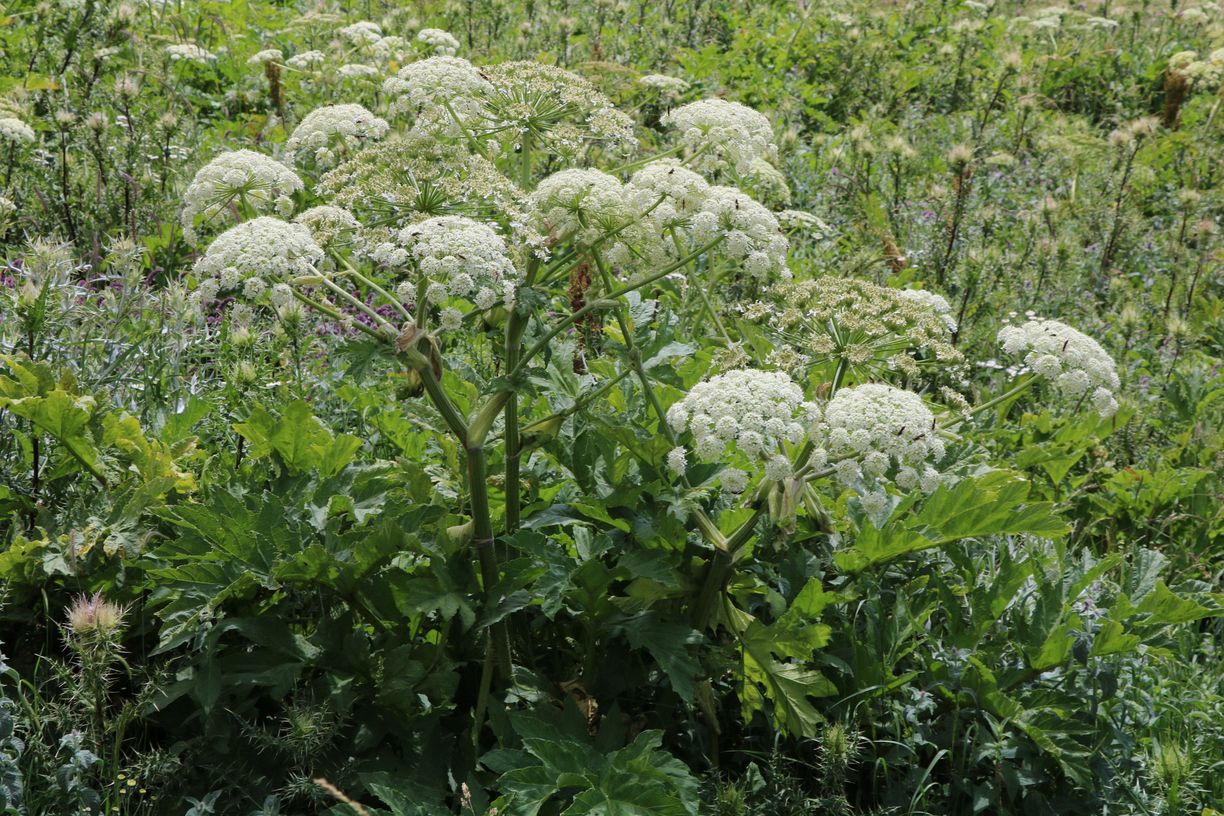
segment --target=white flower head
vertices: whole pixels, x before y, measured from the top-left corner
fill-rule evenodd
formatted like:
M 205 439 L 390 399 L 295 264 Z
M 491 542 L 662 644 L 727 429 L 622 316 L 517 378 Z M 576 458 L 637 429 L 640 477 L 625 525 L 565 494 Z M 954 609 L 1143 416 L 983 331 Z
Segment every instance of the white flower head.
M 16 144 L 27 144 L 33 142 L 35 138 L 35 133 L 31 127 L 21 120 L 12 116 L 0 116 L 0 139 Z
M 293 55 L 286 60 L 286 64 L 291 68 L 298 70 L 307 70 L 322 64 L 326 58 L 322 51 L 315 50 L 309 50 Z
M 700 245 L 722 238 L 718 252 L 738 263 L 749 277 L 764 280 L 780 278 L 789 279 L 791 274 L 787 265 L 788 241 L 781 232 L 776 218 L 771 211 L 738 189 L 722 186 L 713 186 L 708 189 L 700 211 L 692 220 L 692 235 Z
M 901 289 L 896 293 L 901 297 L 933 312 L 942 318 L 950 331 L 955 332 L 957 328 L 957 323 L 951 312 L 951 306 L 943 296 L 925 289 Z
M 675 447 L 668 453 L 667 460 L 667 466 L 675 475 L 683 475 L 687 467 L 687 454 L 685 448 L 681 447 Z
M 283 211 L 286 203 L 292 204 L 289 197 L 303 188 L 303 182 L 291 169 L 269 157 L 253 151 L 242 149 L 221 154 L 200 169 L 184 193 L 184 206 L 181 217 L 182 225 L 189 238 L 193 238 L 197 218 L 207 221 L 234 208 L 240 210 L 247 209 L 257 212 Z
M 585 243 L 591 243 L 605 233 L 626 224 L 632 216 L 624 187 L 616 178 L 596 169 L 573 169 L 560 171 L 543 179 L 529 197 L 536 226 L 541 232 L 553 234 L 562 239 L 574 237 Z
M 200 64 L 208 64 L 216 58 L 213 53 L 194 43 L 169 44 L 164 50 L 172 62 L 188 62 Z
M 682 79 L 660 74 L 649 74 L 643 76 L 638 80 L 639 84 L 659 95 L 663 100 L 675 100 L 689 89 L 689 83 Z
M 865 476 L 876 481 L 891 478 L 900 489 L 908 490 L 918 483 L 917 470 L 936 464 L 945 456 L 945 445 L 938 435 L 933 414 L 918 394 L 883 384 L 871 383 L 839 390 L 825 407 L 823 420 L 815 429 L 814 440 L 818 442 L 820 464 L 832 462 L 838 479 L 848 485 Z
M 1097 341 L 1061 322 L 1036 317 L 1019 326 L 1006 326 L 999 331 L 997 339 L 1008 356 L 1023 356 L 1024 363 L 1036 374 L 1049 381 L 1066 396 L 1076 399 L 1091 398 L 1094 407 L 1102 417 L 1112 416 L 1118 409 L 1116 393 L 1120 387 L 1120 380 L 1113 360 Z
M 199 288 L 204 300 L 213 299 L 202 294 L 237 293 L 249 299 L 259 299 L 269 288 L 297 276 L 313 274 L 324 253 L 305 226 L 265 216 L 246 221 L 220 234 L 197 261 L 193 270 L 202 280 Z
M 519 144 L 528 133 L 536 145 L 544 144 L 559 156 L 573 158 L 593 142 L 621 152 L 628 152 L 636 148 L 635 122 L 632 117 L 617 109 L 611 100 L 585 79 L 569 71 L 534 61 L 511 61 L 487 67 L 483 70 L 492 88 L 487 100 L 488 115 L 508 137 Z
M 330 205 L 320 205 L 303 211 L 293 219 L 294 223 L 306 226 L 319 246 L 325 248 L 359 243 L 359 233 L 362 226 L 353 215 L 345 209 Z
M 424 28 L 417 35 L 417 42 L 424 46 L 434 54 L 441 56 L 453 56 L 458 52 L 460 45 L 459 41 L 452 35 L 444 30 L 433 28 Z
M 384 247 L 377 255 L 390 264 L 399 265 L 411 264 L 415 270 L 417 279 L 426 283 L 425 298 L 428 304 L 417 304 L 417 308 L 441 304 L 450 298 L 461 298 L 475 304 L 478 309 L 487 309 L 502 302 L 506 294 L 505 281 L 515 281 L 517 273 L 509 257 L 505 241 L 490 225 L 460 216 L 439 216 L 408 226 L 399 232 L 398 241 L 402 254 Z
M 378 77 L 380 72 L 376 67 L 363 63 L 348 63 L 340 66 L 336 71 L 342 78 L 349 79 L 373 79 Z
M 815 406 L 805 401 L 802 389 L 784 373 L 742 369 L 718 375 L 694 386 L 684 398 L 670 407 L 666 419 L 675 433 L 690 432 L 698 458 L 707 461 L 725 461 L 730 452 L 735 451 L 763 469 L 767 479 L 776 481 L 788 477 L 792 471 L 783 446 L 802 442 L 806 437 L 805 427 L 816 411 Z
M 247 65 L 262 65 L 269 62 L 282 62 L 284 58 L 282 51 L 278 49 L 266 49 L 258 52 L 248 58 Z
M 656 223 L 659 229 L 681 229 L 687 226 L 704 205 L 710 188 L 709 183 L 699 174 L 686 168 L 676 159 L 663 159 L 650 162 L 635 172 L 626 186 L 626 194 L 635 210 Z
M 681 142 L 690 154 L 696 155 L 695 166 L 699 169 L 718 171 L 729 167 L 744 176 L 751 171 L 752 162 L 758 159 L 771 159 L 776 152 L 773 130 L 767 118 L 756 110 L 735 102 L 718 99 L 706 99 L 687 104 L 665 114 L 661 121 L 677 130 Z
M 336 33 L 343 39 L 354 46 L 372 45 L 382 39 L 382 30 L 378 24 L 370 21 L 359 21 L 339 28 Z
M 388 123 L 359 104 L 323 105 L 305 116 L 294 130 L 286 144 L 286 149 L 298 162 L 313 161 L 320 167 L 331 167 L 347 154 L 356 151 L 365 144 L 383 138 L 389 129 Z
M 429 132 L 438 132 L 453 136 L 461 135 L 463 126 L 478 119 L 484 112 L 483 96 L 488 93 L 491 87 L 478 70 L 467 60 L 450 56 L 435 56 L 404 65 L 395 76 L 383 81 L 383 92 L 393 98 L 391 110 L 397 113 L 413 113 L 418 118 L 414 127 Z

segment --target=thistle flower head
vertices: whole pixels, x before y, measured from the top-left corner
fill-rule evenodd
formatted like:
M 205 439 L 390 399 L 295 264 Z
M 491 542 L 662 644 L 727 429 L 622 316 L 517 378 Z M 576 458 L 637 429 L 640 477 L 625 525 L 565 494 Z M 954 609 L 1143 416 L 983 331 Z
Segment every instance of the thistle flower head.
M 181 216 L 182 225 L 189 238 L 194 239 L 198 219 L 207 223 L 221 214 L 234 211 L 252 213 L 264 213 L 274 209 L 284 217 L 292 213 L 293 203 L 289 197 L 303 188 L 302 180 L 289 168 L 269 157 L 253 151 L 243 149 L 223 153 L 201 167 L 184 193 L 184 206 Z
M 123 625 L 127 609 L 122 606 L 105 600 L 100 592 L 91 596 L 83 595 L 77 597 L 65 611 L 66 623 L 69 632 L 76 637 L 87 639 L 109 639 L 117 635 Z
M 766 478 L 774 482 L 791 474 L 790 460 L 785 454 L 784 444 L 798 445 L 807 438 L 807 427 L 817 414 L 816 406 L 805 401 L 802 389 L 784 373 L 742 369 L 718 375 L 694 386 L 684 398 L 672 405 L 667 414 L 667 422 L 677 435 L 689 431 L 697 458 L 707 462 L 726 461 L 732 452 L 740 454 L 752 464 L 764 467 Z M 732 473 L 732 487 L 740 487 L 740 480 Z
M 1094 339 L 1058 321 L 1036 318 L 1018 326 L 1006 326 L 999 331 L 997 339 L 1008 356 L 1023 356 L 1024 364 L 1036 374 L 1052 383 L 1063 394 L 1072 398 L 1090 398 L 1094 407 L 1102 417 L 1111 417 L 1118 409 L 1116 395 L 1121 383 L 1113 359 Z
M 695 161 L 696 168 L 715 172 L 730 168 L 742 175 L 750 172 L 751 162 L 761 158 L 769 159 L 777 152 L 772 127 L 766 117 L 753 109 L 738 103 L 719 99 L 706 99 L 684 105 L 664 115 L 661 121 L 677 130 L 682 144 L 690 154 L 700 154 Z

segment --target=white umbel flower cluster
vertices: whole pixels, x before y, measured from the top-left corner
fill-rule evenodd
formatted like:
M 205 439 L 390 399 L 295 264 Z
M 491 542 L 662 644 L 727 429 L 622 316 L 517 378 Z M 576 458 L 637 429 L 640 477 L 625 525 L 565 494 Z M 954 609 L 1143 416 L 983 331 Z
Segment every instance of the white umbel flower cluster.
M 314 50 L 309 50 L 293 55 L 286 60 L 286 65 L 297 70 L 308 70 L 320 65 L 326 60 L 326 56 L 322 51 Z
M 822 239 L 827 239 L 833 235 L 833 229 L 821 219 L 813 214 L 805 211 L 789 209 L 775 213 L 777 219 L 784 232 L 811 234 Z
M 278 49 L 266 49 L 258 52 L 248 58 L 247 65 L 262 65 L 269 62 L 282 62 L 284 58 L 282 51 Z
M 1169 70 L 1182 75 L 1191 83 L 1196 90 L 1212 90 L 1219 87 L 1224 76 L 1224 49 L 1217 49 L 1201 60 L 1195 51 L 1185 51 L 1176 53 L 1170 57 L 1168 62 Z
M 313 274 L 324 254 L 306 226 L 287 222 L 271 217 L 259 217 L 239 224 L 220 234 L 196 263 L 194 269 L 201 280 L 197 292 L 200 303 L 208 303 L 223 293 L 237 293 L 247 300 L 259 300 L 273 286 L 296 276 Z
M 951 306 L 943 296 L 925 289 L 901 289 L 896 292 L 900 297 L 927 309 L 940 316 L 950 331 L 955 332 L 957 328 L 957 323 L 951 312 Z
M 584 78 L 561 68 L 532 61 L 510 61 L 486 67 L 483 72 L 494 89 L 487 101 L 490 116 L 502 133 L 519 145 L 526 134 L 537 144 L 542 140 L 553 151 L 563 157 L 575 158 L 589 143 L 596 142 L 614 150 L 627 152 L 636 148 L 635 123 L 632 117 L 617 109 L 613 102 Z
M 535 225 L 542 233 L 551 234 L 561 240 L 573 238 L 582 243 L 592 243 L 607 232 L 626 224 L 630 218 L 624 186 L 614 177 L 595 169 L 571 169 L 557 172 L 541 180 L 529 197 Z
M 330 205 L 319 205 L 304 211 L 293 219 L 293 223 L 304 225 L 309 229 L 314 240 L 324 249 L 360 243 L 361 224 L 348 210 Z
M 700 212 L 695 215 L 692 222 L 693 237 L 700 244 L 709 243 L 721 237 L 725 239 L 718 251 L 742 265 L 743 270 L 751 277 L 762 280 L 780 277 L 789 279 L 791 274 L 787 266 L 788 241 L 782 233 L 772 212 L 738 189 L 722 186 L 713 186 L 708 189 Z
M 444 30 L 433 28 L 421 29 L 417 36 L 417 41 L 435 54 L 441 56 L 453 56 L 458 52 L 460 45 L 459 41 L 452 35 Z
M 1024 364 L 1037 375 L 1051 382 L 1064 394 L 1072 398 L 1090 398 L 1097 412 L 1104 418 L 1112 416 L 1119 409 L 1116 397 L 1120 382 L 1114 361 L 1094 339 L 1058 321 L 1036 318 L 1018 326 L 1006 326 L 999 331 L 997 338 L 1006 354 L 1013 356 L 1023 355 Z
M 698 168 L 709 171 L 718 171 L 728 167 L 743 175 L 750 173 L 754 160 L 771 158 L 776 149 L 772 127 L 764 115 L 753 109 L 738 103 L 717 99 L 706 99 L 684 105 L 664 115 L 661 120 L 663 124 L 673 127 L 678 131 L 681 142 L 690 154 L 700 153 L 693 164 Z
M 378 24 L 371 21 L 359 21 L 339 28 L 336 32 L 341 38 L 355 46 L 372 45 L 382 39 L 382 29 Z
M 378 77 L 379 73 L 378 69 L 373 66 L 362 63 L 350 63 L 339 66 L 337 70 L 338 75 L 346 79 L 374 79 Z
M 390 126 L 385 120 L 376 116 L 360 104 L 339 104 L 319 107 L 306 115 L 294 130 L 286 144 L 286 150 L 299 162 L 313 160 L 319 167 L 330 167 L 346 154 L 355 151 L 369 141 L 377 141 L 385 136 Z
M 35 134 L 32 128 L 20 119 L 10 116 L 0 116 L 0 139 L 17 144 L 34 142 Z
M 729 447 L 755 464 L 764 465 L 766 480 L 777 481 L 791 475 L 791 464 L 784 451 L 784 444 L 801 444 L 807 437 L 806 427 L 817 413 L 815 405 L 805 402 L 802 389 L 784 373 L 743 369 L 716 376 L 694 386 L 684 398 L 671 406 L 667 414 L 667 422 L 676 434 L 690 431 L 696 456 L 705 462 L 725 459 Z M 723 487 L 733 492 L 741 492 L 747 484 L 739 472 L 724 474 Z M 674 470 L 686 461 L 683 449 L 669 455 L 669 465 Z
M 705 203 L 710 187 L 706 179 L 699 174 L 682 166 L 677 159 L 663 159 L 648 163 L 634 173 L 626 187 L 626 193 L 636 212 L 645 213 L 647 218 L 659 225 L 660 229 L 685 227 Z
M 682 79 L 660 74 L 647 74 L 638 80 L 639 84 L 658 94 L 662 99 L 674 100 L 689 89 L 689 83 Z
M 215 54 L 194 43 L 169 44 L 164 50 L 172 62 L 188 62 L 200 64 L 207 64 L 215 59 Z
M 282 216 L 286 217 L 292 213 L 293 203 L 290 196 L 303 188 L 303 182 L 291 169 L 269 157 L 253 151 L 242 149 L 221 154 L 200 169 L 184 193 L 184 205 L 181 221 L 188 239 L 194 240 L 197 217 L 207 221 L 234 206 L 241 210 L 246 209 L 256 212 L 265 212 L 273 208 Z
M 408 226 L 398 233 L 398 247 L 383 244 L 372 253 L 374 259 L 386 264 L 401 267 L 411 263 L 420 279 L 408 281 L 400 287 L 399 296 L 406 302 L 415 301 L 417 280 L 425 282 L 424 292 L 426 304 L 438 305 L 452 297 L 470 299 L 481 311 L 512 300 L 516 273 L 503 238 L 488 225 L 462 216 L 439 216 Z
M 464 59 L 448 56 L 436 56 L 407 64 L 383 83 L 383 93 L 393 98 L 391 109 L 393 113 L 414 113 L 417 117 L 415 128 L 428 132 L 436 131 L 453 136 L 461 135 L 461 124 L 476 120 L 484 110 L 480 98 L 489 91 L 490 86 L 473 64 Z
M 871 383 L 839 390 L 825 407 L 824 417 L 813 435 L 818 444 L 812 456 L 812 464 L 820 470 L 831 464 L 839 481 L 850 486 L 862 478 L 875 482 L 890 478 L 900 489 L 908 491 L 917 487 L 927 492 L 935 490 L 941 483 L 941 475 L 934 466 L 945 456 L 945 445 L 936 432 L 934 416 L 918 394 L 883 384 Z

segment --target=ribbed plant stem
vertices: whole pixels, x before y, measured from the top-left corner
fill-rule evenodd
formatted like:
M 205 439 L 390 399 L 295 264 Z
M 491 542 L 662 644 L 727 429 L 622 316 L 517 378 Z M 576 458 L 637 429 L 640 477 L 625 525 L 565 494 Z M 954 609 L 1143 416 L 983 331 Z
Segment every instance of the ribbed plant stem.
M 483 585 L 485 613 L 491 612 L 496 602 L 493 591 L 499 580 L 499 569 L 494 548 L 494 537 L 488 495 L 486 454 L 483 445 L 466 449 L 468 485 L 473 523 L 473 542 L 476 552 Z M 500 620 L 490 626 L 491 654 L 486 659 L 492 659 L 498 677 L 504 682 L 510 678 L 511 659 L 508 635 L 504 620 Z

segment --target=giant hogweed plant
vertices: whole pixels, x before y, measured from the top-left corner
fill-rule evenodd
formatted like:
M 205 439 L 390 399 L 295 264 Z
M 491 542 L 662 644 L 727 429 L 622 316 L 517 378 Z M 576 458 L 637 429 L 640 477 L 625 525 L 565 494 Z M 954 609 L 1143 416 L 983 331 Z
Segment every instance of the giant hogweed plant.
M 465 519 L 444 533 L 472 554 L 475 604 L 487 625 L 485 664 L 471 728 L 478 744 L 494 691 L 513 686 L 516 654 L 528 646 L 512 612 L 525 607 L 506 571 L 557 512 L 532 482 L 541 471 L 554 470 L 550 495 L 580 503 L 588 478 L 568 483 L 582 453 L 557 453 L 575 423 L 596 417 L 629 456 L 620 477 L 663 479 L 678 539 L 662 545 L 696 555 L 685 582 L 641 603 L 671 615 L 662 631 L 625 633 L 653 653 L 676 691 L 719 727 L 709 685 L 686 653 L 693 636 L 720 630 L 730 635 L 742 715 L 764 714 L 794 736 L 814 736 L 821 718 L 808 699 L 837 691 L 810 663 L 829 637 L 821 612 L 855 597 L 856 577 L 911 553 L 993 536 L 1061 537 L 1065 526 L 1047 503 L 1030 500 L 1025 480 L 995 466 L 976 431 L 985 416 L 1004 422 L 1017 401 L 1043 394 L 1059 412 L 1114 416 L 1121 384 L 1113 362 L 1097 342 L 1059 321 L 1034 317 L 999 331 L 999 345 L 1014 367 L 998 391 L 971 405 L 961 393 L 963 359 L 953 342 L 957 322 L 946 300 L 925 288 L 895 289 L 835 277 L 791 281 L 785 225 L 804 225 L 803 213 L 776 214 L 746 192 L 777 158 L 773 132 L 766 117 L 742 105 L 713 98 L 676 107 L 648 133 L 577 75 L 531 62 L 481 67 L 441 54 L 407 64 L 382 85 L 390 107 L 382 117 L 357 104 L 333 104 L 307 115 L 289 138 L 283 160 L 247 150 L 223 153 L 201 168 L 184 195 L 183 226 L 203 250 L 193 272 L 196 300 L 203 311 L 237 310 L 295 326 L 307 316 L 357 338 L 401 375 L 405 404 L 428 403 L 433 420 L 410 408 L 414 420 L 447 436 L 457 452 L 453 511 Z M 833 585 L 814 577 L 788 603 L 764 605 L 751 565 L 778 546 L 832 547 Z M 546 390 L 565 368 L 579 376 L 579 389 L 562 401 Z M 618 433 L 605 425 L 608 405 L 636 428 Z M 688 387 L 670 369 L 690 371 L 702 367 Z
M 793 735 L 827 734 L 820 721 L 853 707 L 868 721 L 895 702 L 899 735 L 913 722 L 918 749 L 876 747 L 877 764 L 956 769 L 958 795 L 997 803 L 1031 761 L 1089 787 L 1081 723 L 1060 724 L 1060 711 L 1095 696 L 1111 660 L 1157 646 L 1161 627 L 1212 613 L 1208 606 L 1177 604 L 1150 579 L 1102 590 L 1094 579 L 1117 568 L 1059 564 L 1044 541 L 1064 531 L 1045 503 L 1093 480 L 1076 466 L 1096 435 L 1110 432 L 1118 385 L 1107 357 L 1085 337 L 1053 321 L 1022 321 L 999 336 L 1009 380 L 969 403 L 959 326 L 988 328 L 996 308 L 976 307 L 978 268 L 1012 266 L 967 244 L 975 206 L 1008 187 L 985 174 L 988 135 L 1023 157 L 1041 132 L 1071 130 L 1027 95 L 1005 116 L 1007 95 L 1035 87 L 1010 55 L 978 84 L 971 66 L 1004 26 L 960 23 L 938 54 L 924 38 L 799 36 L 848 21 L 813 9 L 770 41 L 805 71 L 764 73 L 753 36 L 739 93 L 805 102 L 800 123 L 859 108 L 891 134 L 889 94 L 921 95 L 942 111 L 981 96 L 961 138 L 974 142 L 934 162 L 949 212 L 933 221 L 936 294 L 834 277 L 788 281 L 787 252 L 799 278 L 812 247 L 782 240 L 768 210 L 783 203 L 768 121 L 750 110 L 714 100 L 666 112 L 685 83 L 657 75 L 642 84 L 660 91 L 638 128 L 577 77 L 525 63 L 475 68 L 454 57 L 458 42 L 433 30 L 410 42 L 366 21 L 341 27 L 335 15 L 312 14 L 246 52 L 153 42 L 176 97 L 202 98 L 222 80 L 232 83 L 216 113 L 238 132 L 285 145 L 223 154 L 189 186 L 180 224 L 204 254 L 194 281 L 203 323 L 162 326 L 192 345 L 215 325 L 225 346 L 184 383 L 125 362 L 125 337 L 85 346 L 107 323 L 66 324 L 59 338 L 37 317 L 40 300 L 61 289 L 64 314 L 87 312 L 89 287 L 34 284 L 6 291 L 4 393 L 6 511 L 17 507 L 28 530 L 59 526 L 77 574 L 108 590 L 98 550 L 122 552 L 133 584 L 145 533 L 172 534 L 147 561 L 166 654 L 188 644 L 199 651 L 167 698 L 190 691 L 206 721 L 222 709 L 222 673 L 243 717 L 256 707 L 242 683 L 266 683 L 277 702 L 293 685 L 281 732 L 242 733 L 304 777 L 327 745 L 342 754 L 343 692 L 316 706 L 319 681 L 284 679 L 316 658 L 322 630 L 295 639 L 306 597 L 334 589 L 368 631 L 408 630 L 412 659 L 388 647 L 378 693 L 441 701 L 479 684 L 481 703 L 458 711 L 482 747 L 491 732 L 516 751 L 486 758 L 512 808 L 525 809 L 542 774 L 559 789 L 577 785 L 548 742 L 584 757 L 587 799 L 655 759 L 649 734 L 624 751 L 596 757 L 585 743 L 589 728 L 608 749 L 625 695 L 606 679 L 621 641 L 708 724 L 697 749 L 715 761 L 767 717 Z M 33 77 L 0 129 L 15 178 L 42 181 L 42 155 L 63 192 L 46 198 L 7 184 L 0 210 L 4 238 L 40 222 L 80 237 L 113 222 L 137 234 L 189 144 L 200 131 L 140 112 L 158 98 L 116 58 L 64 79 L 65 108 L 42 120 L 50 77 Z M 897 283 L 922 280 L 924 240 L 898 227 L 917 160 L 903 139 L 886 139 L 879 164 L 865 125 L 846 134 L 882 187 L 862 205 Z M 1165 489 L 1121 468 L 1103 490 L 1074 490 L 1095 518 L 1079 540 L 1112 523 L 1119 496 L 1137 520 L 1155 517 Z M 501 712 L 501 696 L 531 700 L 526 668 L 543 672 L 582 708 L 588 722 L 540 725 Z M 398 388 L 390 407 L 358 384 L 359 368 L 312 383 L 310 358 L 332 332 L 350 335 L 346 358 L 379 363 Z M 208 407 L 186 393 L 223 373 L 227 452 L 192 453 L 191 429 Z M 183 473 L 133 464 L 139 428 L 112 405 L 131 406 L 206 486 L 198 504 Z M 401 455 L 412 489 L 379 497 L 389 466 L 354 463 L 361 439 L 321 429 L 303 400 L 321 417 L 338 413 L 371 436 L 363 455 Z M 1055 60 L 1038 78 L 1050 97 L 1065 83 L 1076 108 L 1108 86 L 1092 70 Z M 1036 212 L 1016 268 L 1035 243 L 1037 289 L 1049 280 L 1040 240 L 1073 210 L 1051 199 Z M 18 536 L 4 573 L 56 569 L 55 546 Z M 1117 141 L 1117 196 L 1100 231 L 1118 235 L 1136 143 Z M 945 735 L 949 720 L 967 735 L 994 729 L 995 745 L 916 757 Z M 400 627 L 375 596 L 414 569 Z M 810 214 L 772 213 L 786 237 L 824 228 Z M 451 668 L 473 651 L 487 642 L 485 661 L 457 692 Z M 1016 20 L 1042 51 L 1063 19 Z M 226 642 L 242 635 L 268 655 L 259 674 Z M 809 205 L 861 176 L 807 179 Z M 288 341 L 285 371 L 269 373 L 263 337 Z M 1009 444 L 1023 451 L 1006 464 L 1038 474 L 1036 491 L 998 467 Z M 135 129 L 88 112 L 90 102 L 119 109 Z M 330 102 L 295 123 L 294 96 Z M 826 199 L 827 213 L 852 213 L 858 205 L 856 197 Z M 845 169 L 828 143 L 807 159 Z M 919 12 L 909 8 L 871 22 L 896 26 Z M 412 53 L 431 53 L 379 88 Z M 1045 183 L 1016 173 L 1012 185 L 1026 192 Z M 930 686 L 941 700 L 896 701 Z M 147 406 L 182 399 L 171 418 Z M 36 62 L 59 64 L 55 49 L 38 49 Z M 1188 302 L 1200 271 L 1182 273 Z M 99 492 L 118 513 L 89 506 Z M 1005 243 L 985 227 L 974 241 Z M 926 776 L 896 787 L 926 791 Z M 888 768 L 861 785 L 887 784 Z M 151 149 L 161 160 L 134 171 Z M 332 675 L 348 663 L 318 661 Z M 420 682 L 417 657 L 433 668 Z

